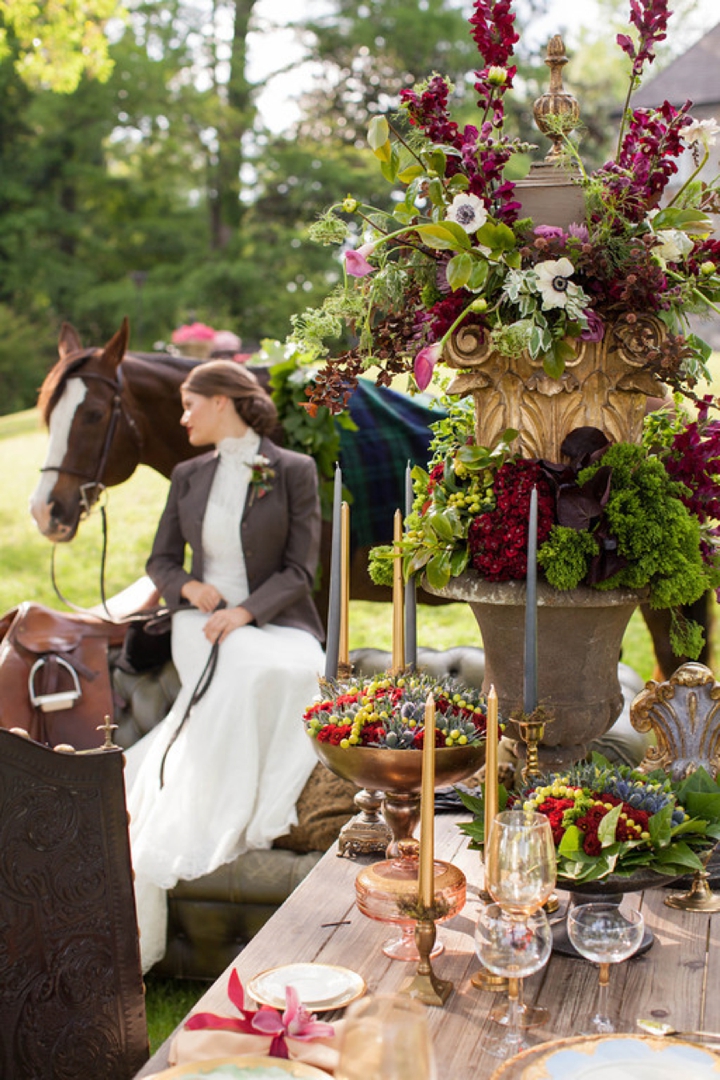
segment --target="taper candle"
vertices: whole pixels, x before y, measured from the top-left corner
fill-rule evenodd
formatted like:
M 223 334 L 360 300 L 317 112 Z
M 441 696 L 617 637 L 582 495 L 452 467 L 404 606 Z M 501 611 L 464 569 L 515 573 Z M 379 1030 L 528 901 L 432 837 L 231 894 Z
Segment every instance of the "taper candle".
M 488 842 L 491 824 L 498 811 L 498 740 L 499 736 L 498 713 L 498 697 L 495 687 L 491 684 L 487 697 L 486 738 L 484 818 L 484 844 Z
M 350 511 L 349 504 L 343 500 L 341 507 L 341 552 L 339 642 L 338 655 L 338 671 L 344 675 L 349 667 L 349 608 L 350 586 L 349 546 L 350 526 Z
M 417 612 L 416 589 L 416 578 L 414 574 L 409 576 L 405 586 L 405 659 L 407 666 L 414 670 L 417 663 Z M 408 519 L 412 511 L 413 501 L 413 491 L 411 471 L 411 465 L 408 460 L 405 477 L 405 519 L 406 529 Z
M 532 713 L 537 707 L 537 663 L 537 541 L 538 507 L 537 488 L 533 487 L 531 495 L 528 529 L 527 567 L 526 580 L 525 643 L 524 658 L 524 692 L 523 709 L 526 714 Z
M 431 692 L 426 699 L 424 718 L 424 729 L 422 759 L 419 876 L 419 904 L 426 909 L 434 904 L 434 804 L 435 782 L 435 701 Z
M 341 514 L 342 492 L 342 473 L 338 463 L 335 467 L 334 484 L 330 574 L 327 625 L 325 679 L 336 679 L 338 670 L 341 590 Z
M 404 597 L 402 567 L 401 557 L 399 553 L 402 539 L 402 515 L 400 510 L 396 510 L 394 517 L 393 545 L 396 556 L 393 565 L 393 610 L 392 645 L 392 671 L 397 674 L 405 668 L 404 617 Z

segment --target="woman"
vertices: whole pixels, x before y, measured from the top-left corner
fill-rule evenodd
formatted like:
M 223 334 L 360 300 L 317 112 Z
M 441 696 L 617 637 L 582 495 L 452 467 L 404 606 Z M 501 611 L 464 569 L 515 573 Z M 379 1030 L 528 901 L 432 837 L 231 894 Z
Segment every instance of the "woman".
M 205 875 L 248 849 L 268 847 L 296 821 L 294 805 L 317 760 L 301 723 L 302 710 L 317 691 L 317 677 L 323 669 L 322 627 L 311 596 L 319 550 L 320 515 L 315 464 L 311 458 L 275 446 L 267 436 L 278 420 L 273 402 L 247 370 L 233 361 L 219 360 L 197 366 L 180 389 L 184 410 L 181 421 L 193 446 L 215 445 L 216 450 L 179 464 L 173 472 L 169 494 L 146 569 L 170 607 L 182 607 L 173 617 L 171 650 L 183 687 L 170 713 L 150 734 L 127 751 L 128 808 L 144 971 L 164 955 L 167 917 L 165 892 L 179 881 Z M 217 641 L 216 667 L 204 694 L 185 715 Z M 193 551 L 190 572 L 184 568 L 186 544 Z

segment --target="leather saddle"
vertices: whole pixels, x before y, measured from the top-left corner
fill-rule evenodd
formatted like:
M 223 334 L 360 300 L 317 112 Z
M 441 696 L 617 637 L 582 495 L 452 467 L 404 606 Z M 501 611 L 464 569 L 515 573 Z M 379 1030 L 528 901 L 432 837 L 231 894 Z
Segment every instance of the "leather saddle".
M 126 623 L 115 623 L 90 614 L 61 613 L 32 602 L 23 602 L 0 618 L 0 728 L 25 728 L 34 740 L 53 746 L 67 742 L 79 750 L 99 747 L 104 740 L 98 729 L 106 716 L 113 716 L 113 701 L 108 662 L 108 646 L 122 645 L 127 627 Z

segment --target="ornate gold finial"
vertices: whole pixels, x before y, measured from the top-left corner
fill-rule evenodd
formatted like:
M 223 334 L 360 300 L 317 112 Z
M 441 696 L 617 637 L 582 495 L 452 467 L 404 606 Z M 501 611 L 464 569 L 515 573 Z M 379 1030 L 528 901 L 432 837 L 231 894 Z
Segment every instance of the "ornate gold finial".
M 549 40 L 545 62 L 550 69 L 550 86 L 548 91 L 542 95 L 534 102 L 533 111 L 535 122 L 540 131 L 551 140 L 552 146 L 544 160 L 552 162 L 562 157 L 563 134 L 568 135 L 577 125 L 580 113 L 579 105 L 575 97 L 564 89 L 562 77 L 562 69 L 567 62 L 563 40 L 560 35 L 555 35 Z M 547 117 L 552 117 L 553 121 L 549 123 Z

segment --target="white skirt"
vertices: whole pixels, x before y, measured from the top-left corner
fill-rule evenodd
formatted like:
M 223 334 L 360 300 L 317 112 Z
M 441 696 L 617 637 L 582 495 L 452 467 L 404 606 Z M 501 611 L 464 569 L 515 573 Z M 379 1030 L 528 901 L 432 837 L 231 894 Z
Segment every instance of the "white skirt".
M 318 693 L 318 677 L 324 666 L 323 650 L 317 640 L 305 631 L 272 625 L 236 628 L 220 646 L 217 667 L 206 693 L 192 710 L 175 741 L 170 744 L 209 655 L 211 646 L 201 630 L 209 616 L 194 610 L 173 616 L 172 646 L 174 663 L 182 676 L 183 686 L 167 718 L 126 752 L 126 780 L 132 856 L 143 968 L 145 972 L 164 955 L 167 925 L 166 892 L 178 882 L 206 875 L 249 849 L 267 848 L 297 822 L 295 804 L 317 760 L 302 723 L 303 711 Z M 163 787 L 160 783 L 161 764 L 166 751 Z

